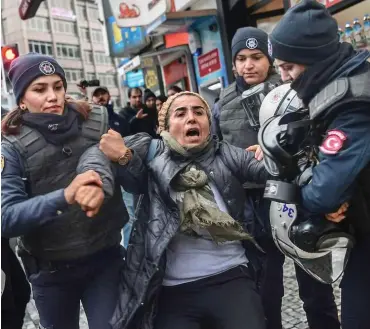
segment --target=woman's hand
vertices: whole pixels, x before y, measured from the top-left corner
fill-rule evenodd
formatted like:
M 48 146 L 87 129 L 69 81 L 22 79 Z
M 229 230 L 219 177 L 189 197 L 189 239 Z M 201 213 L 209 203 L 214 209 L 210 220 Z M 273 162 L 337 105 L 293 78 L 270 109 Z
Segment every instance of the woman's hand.
M 77 192 L 80 187 L 93 184 L 101 188 L 103 185 L 102 181 L 100 177 L 96 172 L 92 170 L 89 170 L 84 173 L 77 175 L 73 180 L 68 187 L 64 189 L 64 195 L 67 203 L 69 204 L 73 204 L 76 202 L 75 197 Z
M 104 201 L 104 193 L 101 187 L 94 185 L 86 185 L 88 186 L 83 186 L 79 188 L 75 196 L 76 201 L 81 207 L 84 212 L 85 210 L 87 217 L 93 217 L 99 212 L 100 208 Z
M 345 217 L 345 212 L 346 212 L 349 206 L 350 205 L 346 202 L 343 204 L 342 204 L 340 208 L 336 212 L 328 214 L 325 215 L 326 219 L 327 219 L 330 221 L 337 223 L 341 222 L 346 216 Z
M 247 148 L 246 151 L 254 152 L 255 154 L 255 158 L 259 161 L 261 161 L 263 158 L 263 153 L 261 147 L 257 144 L 255 145 L 253 145 Z
M 107 132 L 108 133 L 102 135 L 100 143 L 99 148 L 111 161 L 117 162 L 119 158 L 120 157 L 125 154 L 128 148 L 127 148 L 121 135 L 117 132 L 111 129 Z

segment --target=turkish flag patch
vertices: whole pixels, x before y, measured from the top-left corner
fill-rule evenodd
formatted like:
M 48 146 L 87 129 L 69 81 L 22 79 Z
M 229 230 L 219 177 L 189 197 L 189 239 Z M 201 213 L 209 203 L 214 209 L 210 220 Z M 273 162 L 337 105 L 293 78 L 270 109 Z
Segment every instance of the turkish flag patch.
M 327 132 L 327 135 L 321 146 L 319 148 L 322 153 L 327 154 L 334 155 L 332 154 L 337 154 L 339 150 L 341 150 L 345 141 L 346 141 L 347 137 L 342 131 L 338 130 L 331 130 Z

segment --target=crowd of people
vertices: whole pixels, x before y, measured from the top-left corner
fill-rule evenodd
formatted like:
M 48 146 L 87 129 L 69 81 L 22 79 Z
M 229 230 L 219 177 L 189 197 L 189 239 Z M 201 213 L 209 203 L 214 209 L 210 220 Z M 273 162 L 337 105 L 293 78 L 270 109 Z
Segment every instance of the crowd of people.
M 299 217 L 305 225 L 303 245 L 319 237 L 306 255 L 323 253 L 335 246 L 334 239 L 344 232 L 354 240 L 341 284 L 341 316 L 339 320 L 331 284 L 325 283 L 301 262 L 294 263 L 300 296 L 310 329 L 369 329 L 368 312 L 370 301 L 370 189 L 370 52 L 355 51 L 350 44 L 339 43 L 336 21 L 322 5 L 313 0 L 304 0 L 287 12 L 270 35 L 257 28 L 245 27 L 238 30 L 232 40 L 231 49 L 235 81 L 221 91 L 217 103 L 211 108 L 200 94 L 175 87 L 168 88 L 167 96 L 157 96 L 149 89 L 132 88 L 128 90 L 129 105 L 120 110 L 114 108 L 108 88 L 99 85 L 92 91 L 90 101 L 69 98 L 64 70 L 54 58 L 35 53 L 20 56 L 12 62 L 9 75 L 18 106 L 2 118 L 1 180 L 2 232 L 2 269 L 5 274 L 5 285 L 2 297 L 2 327 L 14 329 L 22 328 L 25 309 L 30 294 L 29 281 L 40 318 L 40 328 L 79 329 L 80 302 L 84 308 L 90 329 L 278 329 L 282 329 L 283 263 L 289 249 L 279 248 L 277 228 L 271 224 L 272 209 L 271 200 L 264 198 L 266 184 L 272 177 L 287 182 L 283 174 L 287 167 L 270 149 L 263 132 L 274 116 L 281 121 L 271 132 L 279 131 L 274 142 L 286 160 L 298 135 L 294 131 L 309 121 L 310 129 L 298 143 L 296 154 L 307 153 L 314 164 L 310 167 L 296 164 L 300 171 L 291 179 L 298 194 Z M 271 107 L 281 98 L 283 110 L 261 123 L 261 95 L 272 100 Z M 332 224 L 329 243 L 321 243 L 324 232 L 322 223 Z M 17 238 L 17 253 L 22 262 L 23 270 L 9 245 L 9 238 Z M 287 83 L 289 93 L 266 97 Z M 330 277 L 334 269 L 325 267 L 322 259 L 314 270 L 324 267 L 325 275 Z M 299 99 L 300 108 L 294 108 L 289 101 L 292 94 Z M 310 153 L 304 148 L 302 140 L 309 141 Z M 271 171 L 271 158 L 275 166 L 284 170 Z

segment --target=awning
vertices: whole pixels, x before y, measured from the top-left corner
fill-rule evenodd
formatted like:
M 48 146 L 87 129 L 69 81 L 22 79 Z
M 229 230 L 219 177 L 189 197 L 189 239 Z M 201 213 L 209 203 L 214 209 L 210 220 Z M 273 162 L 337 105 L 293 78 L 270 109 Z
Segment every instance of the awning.
M 183 32 L 187 32 L 190 26 L 197 20 L 203 17 L 212 16 L 217 16 L 217 10 L 212 9 L 210 10 L 194 10 L 190 11 L 170 12 L 162 15 L 152 23 L 146 26 L 146 34 L 150 36 L 163 35 L 169 33 Z

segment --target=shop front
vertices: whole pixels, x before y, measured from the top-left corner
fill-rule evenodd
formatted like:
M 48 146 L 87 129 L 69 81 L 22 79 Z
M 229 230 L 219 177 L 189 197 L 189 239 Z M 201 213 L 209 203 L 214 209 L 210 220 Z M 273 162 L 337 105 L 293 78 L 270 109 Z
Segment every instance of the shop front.
M 198 91 L 212 104 L 218 96 L 220 89 L 229 83 L 228 74 L 224 56 L 223 46 L 216 9 L 191 10 L 191 5 L 197 2 L 193 0 L 151 1 L 143 1 L 138 5 L 127 0 L 125 9 L 121 7 L 113 0 L 105 2 L 105 9 L 108 34 L 112 56 L 117 57 L 127 56 L 133 60 L 136 56 L 140 56 L 140 66 L 126 67 L 119 69 L 125 86 L 128 86 L 127 78 L 140 76 L 141 70 L 144 78 L 135 80 L 135 84 L 144 81 L 143 87 L 150 88 L 157 94 L 165 94 L 170 87 L 175 85 L 184 90 Z M 216 0 L 207 0 L 211 7 L 216 7 Z M 133 18 L 128 16 L 127 5 L 129 10 L 135 10 L 136 14 L 132 11 Z M 150 6 L 152 15 L 148 18 L 146 14 Z M 166 10 L 163 10 L 163 3 L 167 4 Z M 202 5 L 207 7 L 208 3 L 203 1 Z M 126 74 L 132 70 L 134 73 Z

